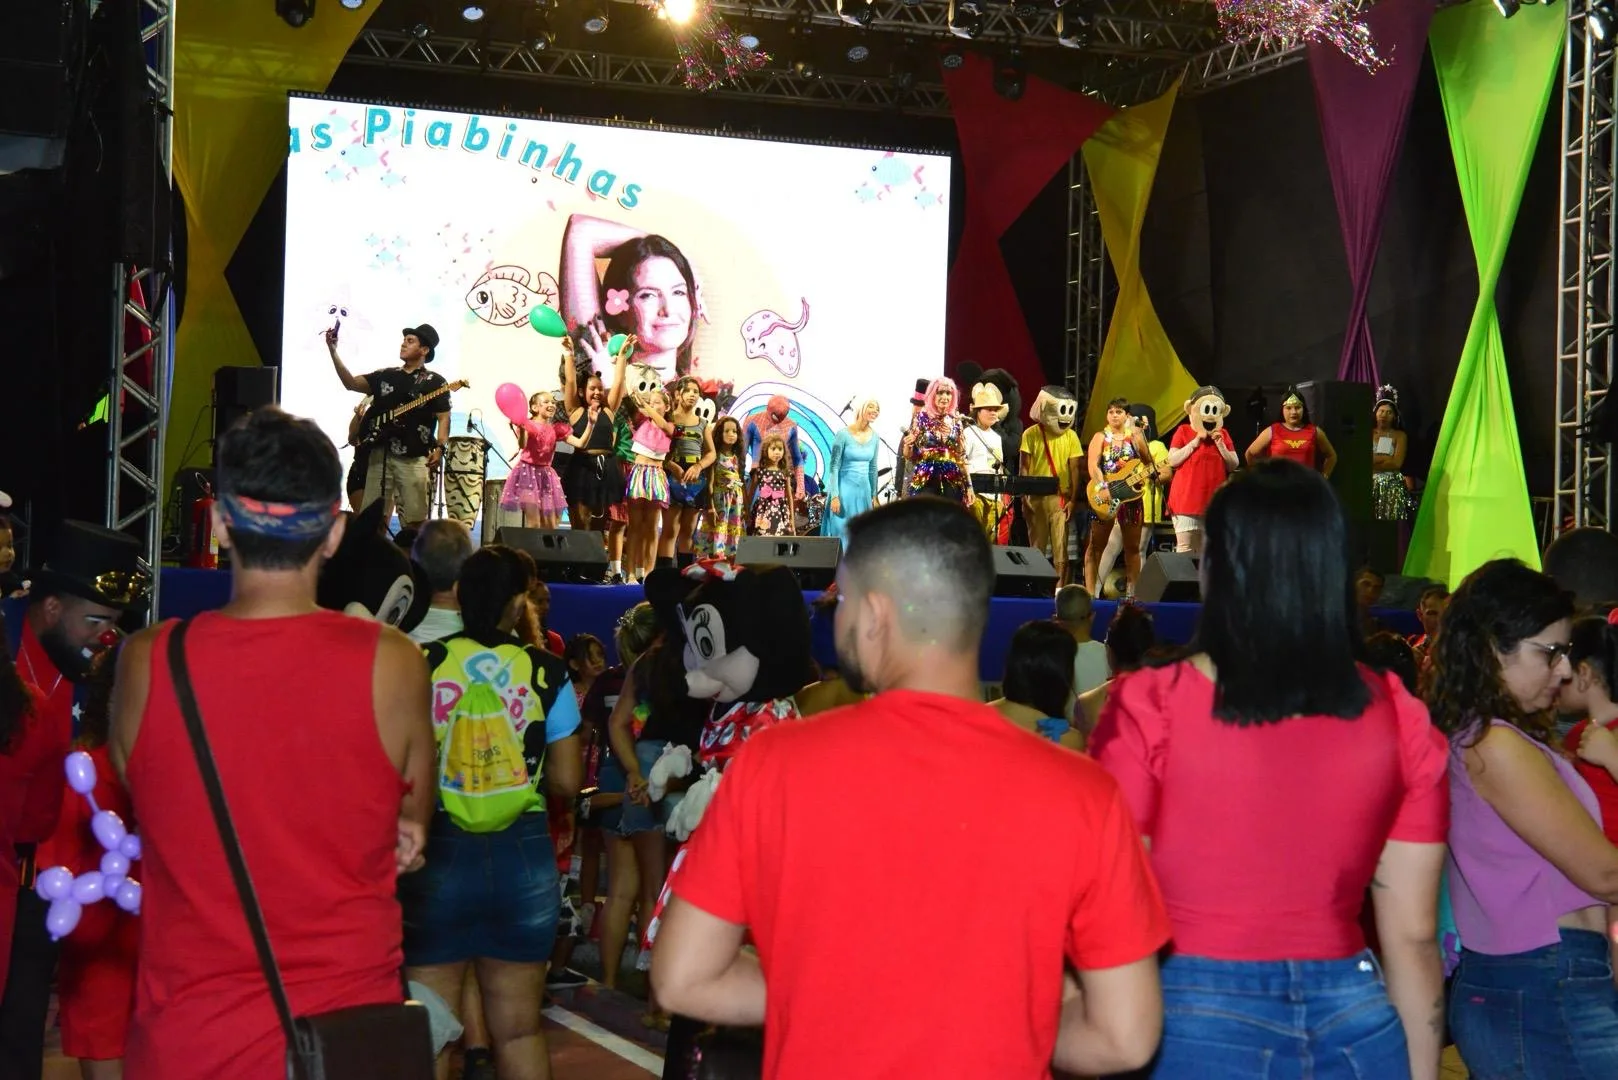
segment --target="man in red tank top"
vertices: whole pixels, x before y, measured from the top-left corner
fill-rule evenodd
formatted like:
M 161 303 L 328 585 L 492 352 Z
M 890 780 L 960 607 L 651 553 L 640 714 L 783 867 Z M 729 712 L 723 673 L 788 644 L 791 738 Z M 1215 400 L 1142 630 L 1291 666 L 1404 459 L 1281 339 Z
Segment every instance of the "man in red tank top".
M 248 416 L 219 441 L 214 529 L 233 558 L 232 599 L 223 609 L 196 617 L 185 644 L 196 700 L 294 1015 L 403 1000 L 400 908 L 395 898 L 396 875 L 419 867 L 435 789 L 428 672 L 420 651 L 395 629 L 316 607 L 318 571 L 342 539 L 341 468 L 334 447 L 314 424 L 267 407 Z M 126 782 L 143 838 L 140 968 L 124 1073 L 131 1080 L 284 1080 L 287 1044 L 274 1012 L 177 704 L 166 657 L 169 623 L 131 637 L 120 654 L 109 749 Z

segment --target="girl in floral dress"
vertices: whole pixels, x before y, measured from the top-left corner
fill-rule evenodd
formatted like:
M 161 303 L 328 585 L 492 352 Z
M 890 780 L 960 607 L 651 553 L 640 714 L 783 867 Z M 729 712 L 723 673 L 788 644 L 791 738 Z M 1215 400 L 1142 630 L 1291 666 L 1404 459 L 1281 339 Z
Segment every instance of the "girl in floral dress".
M 710 505 L 704 510 L 693 541 L 693 549 L 697 557 L 729 559 L 735 557 L 740 538 L 746 535 L 746 495 L 743 479 L 743 439 L 740 424 L 734 417 L 725 416 L 712 426 L 712 442 L 715 455 L 709 478 Z
M 780 435 L 768 435 L 762 442 L 758 465 L 749 479 L 749 512 L 751 531 L 756 535 L 791 535 L 795 533 L 790 493 L 793 486 L 793 477 L 788 465 L 787 444 Z

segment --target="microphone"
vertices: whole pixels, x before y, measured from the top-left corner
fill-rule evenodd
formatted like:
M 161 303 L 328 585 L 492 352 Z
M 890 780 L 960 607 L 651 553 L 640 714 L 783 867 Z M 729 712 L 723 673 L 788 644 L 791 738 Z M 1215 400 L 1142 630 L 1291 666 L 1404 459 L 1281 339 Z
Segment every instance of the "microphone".
M 474 427 L 473 416 L 476 415 L 481 416 L 481 409 L 472 409 L 466 414 L 465 427 L 467 434 L 476 434 L 476 428 Z
M 851 395 L 850 399 L 845 404 L 839 412 L 839 416 L 841 416 L 852 411 L 855 401 L 855 396 Z

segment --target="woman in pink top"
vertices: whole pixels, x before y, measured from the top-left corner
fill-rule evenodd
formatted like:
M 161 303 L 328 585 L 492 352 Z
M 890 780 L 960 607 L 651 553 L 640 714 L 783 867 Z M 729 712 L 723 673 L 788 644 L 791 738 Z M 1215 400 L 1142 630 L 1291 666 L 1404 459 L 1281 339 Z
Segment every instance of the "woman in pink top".
M 1462 950 L 1447 1012 L 1452 1035 L 1474 1080 L 1610 1080 L 1618 1075 L 1618 995 L 1609 953 L 1605 904 L 1618 903 L 1618 850 L 1603 835 L 1596 797 L 1571 764 L 1550 743 L 1553 701 L 1568 678 L 1573 597 L 1548 577 L 1514 560 L 1496 560 L 1471 573 L 1453 595 L 1434 644 L 1424 691 L 1435 722 L 1450 738 L 1451 827 L 1448 884 Z

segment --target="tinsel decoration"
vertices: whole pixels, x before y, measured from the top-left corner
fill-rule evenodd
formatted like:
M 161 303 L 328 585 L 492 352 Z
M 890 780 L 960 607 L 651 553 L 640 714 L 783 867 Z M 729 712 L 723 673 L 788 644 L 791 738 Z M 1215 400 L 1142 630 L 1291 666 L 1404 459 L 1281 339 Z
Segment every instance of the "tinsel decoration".
M 683 83 L 688 89 L 705 92 L 766 67 L 772 57 L 762 48 L 748 49 L 742 45 L 735 30 L 705 2 L 698 2 L 690 22 L 673 28 Z
M 1254 39 L 1277 42 L 1286 47 L 1315 42 L 1329 42 L 1356 64 L 1373 73 L 1387 66 L 1389 59 L 1378 54 L 1373 36 L 1361 15 L 1361 0 L 1214 0 L 1221 32 L 1230 41 Z

